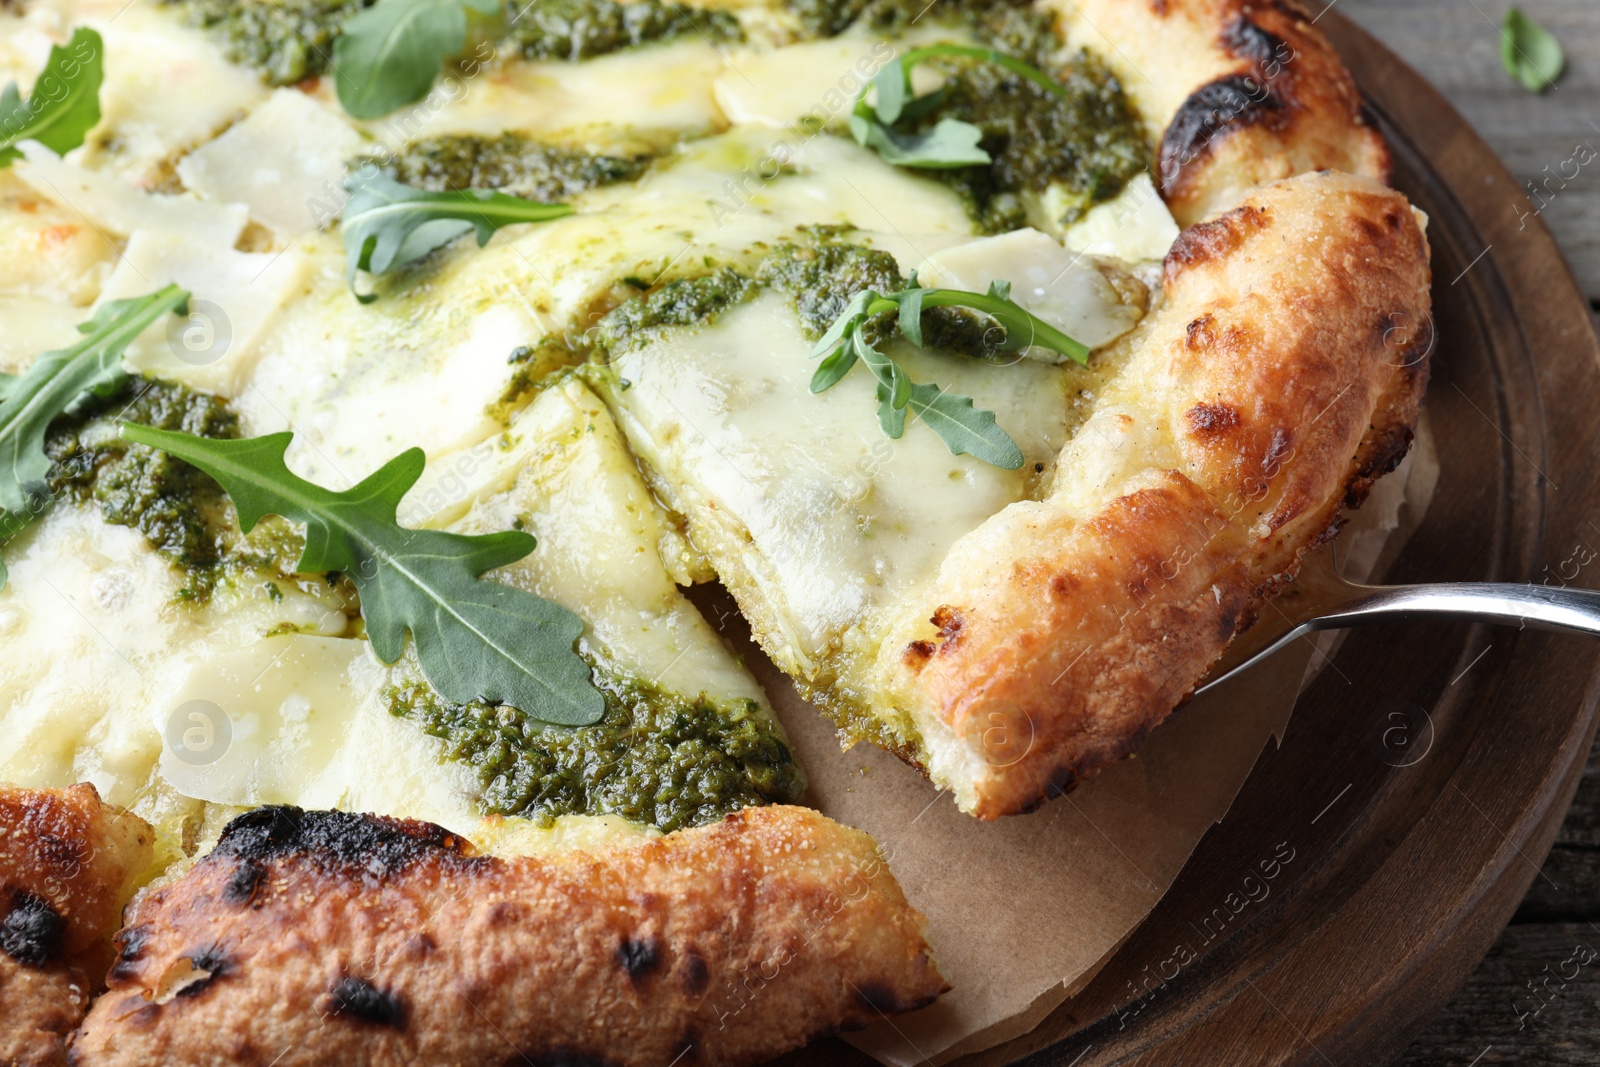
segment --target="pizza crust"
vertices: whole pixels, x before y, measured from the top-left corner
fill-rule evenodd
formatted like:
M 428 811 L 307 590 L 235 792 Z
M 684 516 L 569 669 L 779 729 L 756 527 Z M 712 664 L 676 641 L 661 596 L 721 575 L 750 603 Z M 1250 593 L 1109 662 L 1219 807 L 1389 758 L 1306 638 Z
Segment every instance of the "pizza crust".
M 66 1038 L 83 1017 L 91 996 L 112 956 L 111 939 L 136 880 L 150 872 L 155 833 L 139 818 L 102 802 L 92 785 L 80 784 L 64 790 L 32 790 L 0 785 L 0 1003 L 4 1021 L 0 1028 L 0 1064 L 28 1067 L 66 1063 Z
M 1135 335 L 1125 366 L 1062 456 L 1057 484 L 1045 500 L 1013 505 L 955 545 L 930 596 L 884 649 L 891 690 L 918 723 L 930 777 L 954 790 L 962 809 L 985 818 L 1027 810 L 1129 753 L 1195 686 L 1278 585 L 1292 577 L 1304 553 L 1336 532 L 1340 509 L 1360 504 L 1373 478 L 1397 465 L 1409 444 L 1428 371 L 1426 342 L 1431 333 L 1428 248 L 1419 218 L 1400 194 L 1362 177 L 1331 173 L 1305 175 L 1269 186 L 1232 211 L 1185 231 L 1164 262 L 1164 302 Z
M 871 837 L 806 809 L 778 806 L 743 810 L 717 823 L 635 845 L 514 859 L 478 855 L 461 839 L 429 823 L 265 807 L 231 822 L 216 848 L 181 878 L 138 899 L 118 940 L 122 953 L 72 1048 L 81 1067 L 162 1063 L 360 1064 L 597 1063 L 659 1067 L 664 1064 L 755 1064 L 825 1034 L 926 1005 L 946 988 L 924 939 L 921 917 L 906 901 Z
M 1116 73 L 1140 112 L 1157 152 L 1157 187 L 1178 224 L 1185 227 L 1236 205 L 1252 190 L 1271 181 L 1319 170 L 1336 170 L 1389 181 L 1389 153 L 1353 81 L 1333 47 L 1295 3 L 1272 0 L 1047 0 L 1062 16 L 1071 43 L 1098 51 Z

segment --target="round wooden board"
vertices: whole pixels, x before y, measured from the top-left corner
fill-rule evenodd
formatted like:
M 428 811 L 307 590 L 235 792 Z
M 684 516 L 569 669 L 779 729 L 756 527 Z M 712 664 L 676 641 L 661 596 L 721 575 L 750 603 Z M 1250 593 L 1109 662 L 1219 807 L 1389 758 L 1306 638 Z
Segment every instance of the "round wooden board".
M 1302 697 L 1281 748 L 1265 752 L 1224 821 L 1205 836 L 1170 892 L 1086 988 L 1022 1039 L 957 1062 L 974 1067 L 1020 1062 L 1031 1065 L 1381 1063 L 1398 1054 L 1473 971 L 1526 892 L 1571 800 L 1593 736 L 1600 699 L 1600 643 L 1574 637 L 1469 625 L 1388 624 L 1350 632 L 1332 664 Z M 1333 12 L 1320 20 L 1365 90 L 1395 154 L 1395 183 L 1430 217 L 1437 338 L 1428 406 L 1443 472 L 1425 522 L 1388 570 L 1388 581 L 1552 581 L 1599 548 L 1600 354 L 1587 305 L 1553 241 L 1502 163 L 1441 96 L 1386 48 Z M 828 1040 L 783 1059 L 789 1065 L 870 1063 L 847 1045 Z

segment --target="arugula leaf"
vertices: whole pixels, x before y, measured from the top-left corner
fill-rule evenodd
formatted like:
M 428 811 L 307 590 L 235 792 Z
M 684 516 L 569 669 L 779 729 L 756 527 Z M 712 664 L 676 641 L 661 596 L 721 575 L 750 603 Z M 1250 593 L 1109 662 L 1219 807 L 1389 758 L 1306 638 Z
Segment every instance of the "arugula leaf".
M 860 91 L 847 122 L 856 142 L 873 150 L 891 165 L 928 169 L 945 169 L 990 163 L 993 158 L 979 145 L 984 132 L 973 124 L 947 117 L 939 120 L 932 128 L 920 134 L 902 133 L 893 127 L 902 120 L 917 121 L 933 111 L 944 97 L 943 89 L 913 97 L 911 71 L 919 62 L 938 57 L 968 58 L 997 64 L 1037 84 L 1058 96 L 1068 96 L 1067 90 L 1048 75 L 1022 61 L 989 48 L 944 44 L 913 49 L 887 63 Z M 874 96 L 873 104 L 866 101 L 870 91 Z
M 382 0 L 349 20 L 334 47 L 333 71 L 337 96 L 345 111 L 356 119 L 374 119 L 426 96 L 446 59 L 461 52 L 467 44 L 468 11 L 488 18 L 499 13 L 499 0 Z
M 61 155 L 81 145 L 88 131 L 101 120 L 98 95 L 103 79 L 103 42 L 97 31 L 81 27 L 76 29 L 66 46 L 53 46 L 26 102 L 22 102 L 16 82 L 10 82 L 0 94 L 0 169 L 22 156 L 16 145 L 23 140 L 35 140 Z
M 545 722 L 585 726 L 600 720 L 605 704 L 575 646 L 584 623 L 566 608 L 509 585 L 479 577 L 485 572 L 521 559 L 535 548 L 535 538 L 518 530 L 477 536 L 399 526 L 396 508 L 424 470 L 424 454 L 417 447 L 401 453 L 352 489 L 336 493 L 293 475 L 283 460 L 293 435 L 287 432 L 243 440 L 216 440 L 124 422 L 122 437 L 165 451 L 211 475 L 230 494 L 246 534 L 265 514 L 277 514 L 306 525 L 306 546 L 298 567 L 309 574 L 335 570 L 348 574 L 358 587 L 368 637 L 378 658 L 390 664 L 404 653 L 406 631 L 411 632 L 424 676 L 445 699 L 459 703 L 476 700 L 510 704 Z
M 1501 29 L 1501 54 L 1503 69 L 1531 92 L 1541 92 L 1553 85 L 1565 67 L 1565 52 L 1556 37 L 1518 8 L 1512 5 L 1507 11 Z
M 359 119 L 377 118 L 427 95 L 447 56 L 465 46 L 466 18 L 464 10 L 453 0 L 388 0 L 370 7 L 351 19 L 334 45 L 332 69 L 337 97 L 347 114 Z
M 190 295 L 174 284 L 142 297 L 109 302 L 77 328 L 87 336 L 72 347 L 42 353 L 22 375 L 0 382 L 0 543 L 13 537 L 42 512 L 49 502 L 47 482 L 53 463 L 43 449 L 49 425 L 89 394 L 106 395 L 125 379 L 120 357 L 129 343 L 161 316 L 184 307 Z M 5 585 L 5 569 L 0 563 L 0 589 Z
M 1011 301 L 1009 282 L 993 281 L 987 294 L 921 286 L 914 271 L 905 289 L 885 295 L 869 289 L 857 293 L 814 346 L 812 357 L 824 357 L 809 383 L 812 394 L 824 392 L 841 380 L 859 360 L 877 379 L 878 418 L 885 435 L 895 439 L 902 437 L 907 410 L 917 415 L 946 445 L 953 455 L 968 454 L 1004 469 L 1018 469 L 1024 460 L 1019 448 L 997 423 L 993 412 L 976 408 L 969 397 L 948 393 L 933 383 L 914 383 L 904 369 L 866 340 L 865 325 L 893 311 L 900 332 L 917 347 L 925 347 L 921 319 L 924 310 L 936 307 L 963 307 L 982 312 L 998 321 L 1005 335 L 997 348 L 1011 352 L 1038 344 L 1086 365 L 1088 348 Z
M 952 454 L 971 454 L 1004 469 L 1013 470 L 1022 466 L 1024 457 L 1012 438 L 998 426 L 993 412 L 976 408 L 969 397 L 946 392 L 934 384 L 921 384 L 914 388 L 909 399 L 909 408 L 940 437 Z
M 570 215 L 574 209 L 563 203 L 539 203 L 480 188 L 438 193 L 409 187 L 374 170 L 348 178 L 345 185 L 351 194 L 342 214 L 342 231 L 352 293 L 358 269 L 379 275 L 423 256 L 475 228 L 480 248 L 494 232 L 505 225 L 546 221 Z M 375 299 L 375 295 L 355 295 L 364 303 Z

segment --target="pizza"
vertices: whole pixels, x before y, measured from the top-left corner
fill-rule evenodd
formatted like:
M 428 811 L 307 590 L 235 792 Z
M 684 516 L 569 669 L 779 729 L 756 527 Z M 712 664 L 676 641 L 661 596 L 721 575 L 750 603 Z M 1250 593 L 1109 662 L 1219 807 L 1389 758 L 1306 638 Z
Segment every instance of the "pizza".
M 1425 219 L 1388 185 L 1388 151 L 1350 76 L 1308 16 L 1288 0 L 702 0 L 17 0 L 0 8 L 0 322 L 0 1064 L 748 1064 L 930 1003 L 948 988 L 920 917 L 870 838 L 806 806 L 806 778 L 764 693 L 685 589 L 720 580 L 763 649 L 851 743 L 888 747 L 982 820 L 1029 810 L 1135 750 L 1409 446 L 1427 376 L 1431 320 Z

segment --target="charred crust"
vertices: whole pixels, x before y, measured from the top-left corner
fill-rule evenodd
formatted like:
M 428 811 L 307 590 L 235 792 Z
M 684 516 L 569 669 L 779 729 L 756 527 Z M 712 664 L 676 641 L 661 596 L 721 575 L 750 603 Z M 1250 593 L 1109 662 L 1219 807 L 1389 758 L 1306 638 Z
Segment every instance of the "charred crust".
M 218 980 L 224 977 L 230 972 L 232 964 L 229 958 L 218 945 L 214 945 L 192 951 L 183 956 L 197 972 L 203 972 L 200 976 L 178 989 L 174 996 L 186 998 L 193 997 L 208 989 Z
M 951 650 L 959 644 L 965 624 L 965 620 L 957 609 L 949 606 L 940 606 L 935 612 L 930 621 L 937 627 L 940 644 L 938 651 L 942 654 Z
M 247 860 L 240 863 L 230 877 L 223 891 L 223 898 L 226 903 L 241 907 L 248 906 L 258 891 L 266 875 L 265 869 L 256 862 Z
M 1284 39 L 1262 28 L 1244 15 L 1240 15 L 1224 27 L 1221 37 L 1222 46 L 1233 56 L 1250 63 L 1258 69 L 1276 60 L 1281 60 L 1284 49 L 1289 47 Z
M 318 864 L 377 877 L 394 874 L 424 860 L 445 860 L 466 865 L 473 862 L 462 839 L 439 826 L 415 821 L 333 811 L 310 811 L 288 806 L 265 806 L 239 816 L 228 824 L 208 861 L 230 857 L 244 863 L 264 863 L 300 855 Z
M 913 1010 L 922 1004 L 903 1003 L 893 988 L 881 982 L 865 982 L 855 988 L 856 999 L 861 1006 L 873 1012 L 889 1015 Z
M 618 964 L 636 984 L 656 969 L 661 957 L 660 944 L 656 938 L 647 936 L 640 938 L 626 938 L 619 944 L 615 954 Z
M 1241 418 L 1238 410 L 1233 406 L 1223 403 L 1200 402 L 1190 408 L 1185 414 L 1190 434 L 1205 441 L 1226 435 L 1240 425 Z
M 111 981 L 120 981 L 130 979 L 139 971 L 139 963 L 144 954 L 151 932 L 148 923 L 126 927 L 115 935 L 114 944 L 117 950 L 116 960 L 111 969 L 108 976 Z
M 329 992 L 325 1006 L 327 1014 L 332 1017 L 401 1030 L 405 1029 L 406 1015 L 405 1006 L 399 997 L 358 976 L 346 975 L 338 980 Z
M 55 960 L 61 955 L 67 923 L 44 898 L 23 890 L 14 890 L 11 895 L 8 912 L 0 924 L 0 950 L 21 964 L 32 967 L 41 967 Z
M 1271 221 L 1269 208 L 1246 203 L 1210 221 L 1191 226 L 1181 232 L 1165 259 L 1163 270 L 1165 284 L 1169 287 L 1185 272 L 1226 258 L 1254 232 L 1265 228 Z M 1195 330 L 1207 336 L 1211 317 L 1207 315 L 1192 321 L 1186 331 L 1186 337 L 1195 337 Z
M 1283 125 L 1287 117 L 1288 105 L 1275 86 L 1251 75 L 1236 74 L 1221 77 L 1195 90 L 1178 109 L 1162 137 L 1159 152 L 1159 178 L 1163 197 L 1170 200 L 1179 194 L 1185 182 L 1186 168 L 1206 158 L 1217 138 L 1239 129 L 1262 125 L 1275 129 Z
M 709 969 L 703 956 L 691 948 L 685 954 L 678 975 L 679 984 L 684 994 L 691 999 L 700 997 L 705 993 L 709 985 L 710 977 Z

